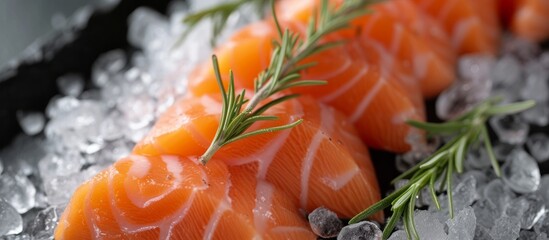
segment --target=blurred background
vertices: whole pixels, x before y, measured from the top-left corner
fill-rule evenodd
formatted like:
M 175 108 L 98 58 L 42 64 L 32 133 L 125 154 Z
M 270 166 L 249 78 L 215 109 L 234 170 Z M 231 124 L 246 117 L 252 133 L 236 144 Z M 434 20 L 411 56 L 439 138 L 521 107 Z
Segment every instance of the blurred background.
M 11 59 L 17 56 L 28 46 L 37 39 L 51 33 L 56 25 L 59 26 L 80 7 L 84 6 L 93 2 L 93 0 L 49 0 L 45 1 L 27 0 L 4 0 L 0 2 L 0 33 L 0 62 L 0 66 L 4 66 Z

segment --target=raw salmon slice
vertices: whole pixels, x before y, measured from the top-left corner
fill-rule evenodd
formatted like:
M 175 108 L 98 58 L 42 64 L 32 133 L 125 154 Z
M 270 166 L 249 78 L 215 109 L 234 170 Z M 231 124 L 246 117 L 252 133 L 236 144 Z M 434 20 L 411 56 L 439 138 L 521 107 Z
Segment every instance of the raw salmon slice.
M 363 51 L 356 52 L 353 48 L 357 44 L 350 39 L 348 44 L 327 50 L 309 58 L 305 62 L 316 62 L 315 66 L 302 72 L 304 79 L 318 79 L 327 80 L 328 84 L 324 86 L 297 88 L 292 91 L 304 94 L 309 94 L 317 99 L 334 107 L 348 116 L 350 120 L 358 129 L 361 137 L 368 146 L 398 152 L 405 152 L 411 148 L 405 140 L 412 130 L 404 121 L 410 119 L 423 120 L 424 107 L 418 84 L 413 81 L 400 63 L 393 60 L 383 48 L 378 51 L 366 51 L 364 46 L 359 48 Z M 228 43 L 223 45 L 216 51 L 219 61 L 221 73 L 226 83 L 229 69 L 234 70 L 236 86 L 243 88 L 252 88 L 255 76 L 268 65 L 272 48 L 272 39 L 277 37 L 277 32 L 272 22 L 268 20 L 247 26 L 237 33 Z M 192 95 L 199 96 L 206 94 L 219 92 L 214 73 L 210 63 L 204 63 L 190 76 L 189 89 Z M 297 32 L 301 32 L 305 29 L 302 24 L 295 22 L 284 22 L 283 24 Z M 382 62 L 393 61 L 391 67 L 379 68 Z M 339 36 L 334 35 L 327 39 L 334 38 Z
M 518 35 L 531 41 L 538 42 L 545 40 L 549 38 L 549 1 L 545 0 L 522 0 L 524 1 L 519 1 L 516 13 L 514 15 L 511 25 L 512 30 Z
M 342 218 L 349 218 L 379 200 L 380 196 L 374 170 L 367 150 L 360 141 L 354 128 L 343 115 L 331 108 L 320 104 L 308 97 L 301 97 L 271 108 L 266 114 L 279 117 L 278 121 L 255 124 L 254 128 L 261 128 L 289 123 L 304 118 L 303 123 L 289 130 L 259 135 L 228 144 L 217 153 L 212 161 L 221 161 L 242 174 L 253 176 L 258 179 L 269 183 L 285 192 L 299 208 L 309 212 L 320 206 L 324 206 L 334 211 Z M 162 116 L 149 134 L 134 150 L 135 154 L 150 156 L 172 155 L 196 157 L 205 151 L 214 135 L 216 130 L 221 109 L 217 100 L 210 95 L 205 95 L 199 98 L 184 99 L 174 105 Z
M 455 61 L 455 55 L 451 48 L 449 38 L 439 24 L 422 12 L 408 0 L 395 0 L 373 4 L 369 7 L 371 13 L 355 19 L 352 23 L 352 28 L 337 33 L 340 39 L 350 40 L 358 38 L 364 41 L 374 42 L 384 49 L 393 59 L 409 69 L 413 76 L 421 86 L 422 94 L 426 97 L 434 97 L 448 87 L 455 79 L 454 65 Z M 298 21 L 306 25 L 314 9 L 319 7 L 320 2 L 312 0 L 284 0 L 279 2 L 277 10 L 282 13 L 281 19 L 288 21 Z M 341 1 L 335 0 L 331 3 L 337 4 Z M 381 65 L 386 68 L 386 65 Z
M 455 50 L 460 54 L 475 53 L 480 53 L 495 54 L 499 46 L 500 28 L 498 19 L 497 4 L 497 0 L 411 0 L 420 8 L 439 22 L 450 36 Z
M 55 234 L 55 239 L 216 239 L 315 239 L 315 235 L 310 231 L 304 218 L 298 214 L 297 208 L 284 193 L 267 182 L 257 179 L 251 175 L 241 174 L 232 171 L 222 161 L 214 161 L 204 166 L 188 158 L 172 156 L 146 157 L 136 155 L 131 155 L 118 161 L 79 188 L 76 192 L 61 218 Z

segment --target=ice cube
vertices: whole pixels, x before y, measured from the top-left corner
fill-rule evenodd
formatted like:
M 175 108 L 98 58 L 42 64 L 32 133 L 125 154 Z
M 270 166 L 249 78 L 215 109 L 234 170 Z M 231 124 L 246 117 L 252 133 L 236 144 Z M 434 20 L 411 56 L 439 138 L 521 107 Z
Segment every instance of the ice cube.
M 0 197 L 0 237 L 5 235 L 18 234 L 22 232 L 23 228 L 23 221 L 21 216 L 15 208 L 7 202 Z
M 474 148 L 470 149 L 467 155 L 466 160 L 466 164 L 471 167 L 477 169 L 483 169 L 490 168 L 491 166 L 491 162 L 488 156 L 486 149 L 483 147 L 477 147 L 479 148 Z
M 343 226 L 342 222 L 337 216 L 337 214 L 330 210 L 323 207 L 319 207 L 312 211 L 308 216 L 309 223 L 313 232 L 317 235 L 323 238 L 329 238 L 336 237 Z
M 549 215 L 546 214 L 546 215 L 541 218 L 534 226 L 534 231 L 539 234 L 544 234 L 548 235 L 549 233 Z
M 517 37 L 508 35 L 503 38 L 501 52 L 502 50 L 503 55 L 512 55 L 517 57 L 521 62 L 529 61 L 536 58 L 536 57 L 540 52 L 540 47 L 536 44 L 524 39 Z
M 45 119 L 44 115 L 40 112 L 28 111 L 21 111 L 21 110 L 16 112 L 16 116 L 23 132 L 28 135 L 31 136 L 35 135 L 39 133 L 43 130 L 45 123 Z
M 65 176 L 57 176 L 51 177 L 49 181 L 44 182 L 44 189 L 50 204 L 53 205 L 63 205 L 67 204 L 69 200 L 73 193 L 80 184 L 85 180 L 80 173 L 75 173 Z
M 501 142 L 512 144 L 521 144 L 525 142 L 529 131 L 529 125 L 520 119 L 519 115 L 507 115 L 503 116 L 496 116 L 492 117 L 489 121 L 491 126 L 495 132 Z
M 542 69 L 534 72 L 529 72 L 527 77 L 525 83 L 520 91 L 520 94 L 523 99 L 532 99 L 541 102 L 546 102 L 549 98 L 549 88 L 547 80 L 549 79 L 549 73 L 546 69 Z
M 549 160 L 549 138 L 546 134 L 542 133 L 537 133 L 533 135 L 532 135 L 527 139 L 526 144 L 527 147 L 532 156 L 539 162 L 543 162 L 547 160 Z
M 462 210 L 458 212 L 456 216 L 452 219 L 449 220 L 445 223 L 448 225 L 449 231 L 448 238 L 451 240 L 473 240 L 475 234 L 476 224 L 476 218 L 474 210 L 470 207 L 467 207 Z
M 484 198 L 490 203 L 498 209 L 498 211 L 505 211 L 505 208 L 512 199 L 514 199 L 515 195 L 508 186 L 503 183 L 501 179 L 497 178 L 490 182 L 484 189 Z
M 346 226 L 343 228 L 337 237 L 338 240 L 356 239 L 357 240 L 381 240 L 382 232 L 376 224 L 372 222 L 366 221 L 361 222 L 357 223 Z
M 428 211 L 417 210 L 414 215 L 416 226 L 420 239 L 437 239 L 441 240 L 448 239 L 448 237 L 444 230 L 444 226 L 441 223 L 433 213 Z
M 521 228 L 526 229 L 531 229 L 541 218 L 545 213 L 545 207 L 543 198 L 541 196 L 534 194 L 527 194 L 529 195 L 524 195 L 516 199 L 510 203 L 505 213 L 509 216 L 516 217 L 520 219 L 520 224 Z
M 92 81 L 95 85 L 99 87 L 103 87 L 107 86 L 112 79 L 115 74 L 120 72 L 126 66 L 127 62 L 125 51 L 118 49 L 102 54 L 94 63 L 92 69 Z
M 491 229 L 493 227 L 495 220 L 496 219 L 500 217 L 502 212 L 493 204 L 489 201 L 486 199 L 482 199 L 478 201 L 473 205 L 473 207 L 477 220 L 477 224 L 487 229 Z
M 39 161 L 39 165 L 40 173 L 42 178 L 46 181 L 50 180 L 52 177 L 61 176 L 66 176 L 71 174 L 78 173 L 86 161 L 82 157 L 78 151 L 73 150 L 69 150 L 61 156 L 54 154 L 49 154 Z
M 502 177 L 507 186 L 508 186 L 514 191 L 518 193 L 530 193 L 535 191 L 538 189 L 540 182 L 540 171 L 537 162 L 527 153 L 521 149 L 517 149 L 512 151 L 508 158 L 506 162 L 502 167 Z
M 543 175 L 540 181 L 540 185 L 538 190 L 537 192 L 543 199 L 544 197 L 544 202 L 545 202 L 547 206 L 545 207 L 549 207 L 549 176 L 548 174 L 544 174 L 546 175 Z
M 70 96 L 65 96 L 67 97 L 55 97 L 51 99 L 46 108 L 46 115 L 50 118 L 58 117 L 63 114 L 65 114 L 75 109 L 80 105 L 80 101 L 79 100 L 75 98 Z
M 474 239 L 477 240 L 493 240 L 493 239 L 489 234 L 490 229 L 487 229 L 486 227 L 479 225 L 478 224 L 475 230 L 475 234 Z
M 476 183 L 476 179 L 472 175 L 468 175 L 463 179 L 452 189 L 454 205 L 454 209 L 456 212 L 461 210 L 468 206 L 472 205 L 477 198 Z
M 54 207 L 49 207 L 39 212 L 34 219 L 31 224 L 28 232 L 36 239 L 47 239 L 52 237 L 56 226 L 60 216 L 64 208 Z
M 504 240 L 515 240 L 519 237 L 520 227 L 520 222 L 518 218 L 512 217 L 507 216 L 503 215 L 495 221 L 494 225 L 490 231 L 490 235 L 493 239 Z
M 537 240 L 538 236 L 535 232 L 523 230 L 521 230 L 519 234 L 519 239 L 522 240 Z
M 69 96 L 76 97 L 81 94 L 84 88 L 84 84 L 85 82 L 82 76 L 78 74 L 67 74 L 62 76 L 57 79 L 57 84 L 58 88 L 63 95 Z
M 148 125 L 154 118 L 154 100 L 150 96 L 144 95 L 134 95 L 125 98 L 119 103 L 117 107 L 122 113 L 125 120 L 127 120 L 128 125 L 131 130 L 135 130 L 140 129 Z
M 34 186 L 30 180 L 25 176 L 17 174 L 15 175 L 9 173 L 0 175 L 0 198 L 2 198 L 15 208 L 19 213 L 24 213 L 34 207 L 35 203 L 35 198 L 36 190 Z
M 406 240 L 408 239 L 407 236 L 406 232 L 403 230 L 400 230 L 393 232 L 389 238 L 387 239 L 390 240 Z
M 170 34 L 168 20 L 163 16 L 157 12 L 151 9 L 143 7 L 140 7 L 131 14 L 128 19 L 129 27 L 127 39 L 134 46 L 148 50 L 152 50 L 162 48 Z
M 0 151 L 0 159 L 2 159 L 5 168 L 4 172 L 10 172 L 14 174 L 20 174 L 26 176 L 30 176 L 38 172 L 37 164 L 40 159 L 44 156 L 45 152 L 44 148 L 40 141 L 34 138 L 24 134 L 19 134 L 21 135 L 17 135 L 13 142 L 7 147 Z
M 490 74 L 493 64 L 493 58 L 482 55 L 469 55 L 461 58 L 458 66 L 461 77 L 449 88 L 442 93 L 438 98 L 436 104 L 436 113 L 439 118 L 447 120 L 454 118 L 469 110 L 477 104 L 488 97 L 490 94 L 492 86 L 492 82 Z
M 511 153 L 511 152 L 517 148 L 517 146 L 504 143 L 496 143 L 493 148 L 494 154 L 497 160 L 501 162 L 505 161 L 507 158 Z
M 522 112 L 521 117 L 529 123 L 532 124 L 540 126 L 547 126 L 549 122 L 549 105 L 547 102 L 543 102 L 537 101 L 535 106 Z
M 492 76 L 495 84 L 499 85 L 508 86 L 520 80 L 522 75 L 522 67 L 520 63 L 517 58 L 511 55 L 506 55 L 498 60 L 495 65 L 493 71 Z

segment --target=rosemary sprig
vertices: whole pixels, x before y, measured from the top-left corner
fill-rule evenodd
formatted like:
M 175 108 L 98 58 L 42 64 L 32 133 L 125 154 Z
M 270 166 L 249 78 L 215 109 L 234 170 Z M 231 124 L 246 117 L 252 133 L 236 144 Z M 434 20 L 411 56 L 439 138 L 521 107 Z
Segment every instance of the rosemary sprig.
M 431 134 L 454 134 L 453 138 L 430 156 L 393 180 L 393 185 L 397 180 L 410 179 L 405 185 L 351 219 L 348 223 L 356 223 L 385 208 L 391 207 L 392 214 L 383 232 L 383 238 L 387 239 L 392 232 L 398 220 L 402 217 L 407 234 L 409 239 L 419 239 L 414 220 L 415 201 L 422 189 L 428 187 L 436 207 L 440 210 L 440 204 L 436 194 L 435 181 L 440 180 L 440 191 L 446 191 L 448 198 L 448 202 L 450 217 L 454 216 L 452 189 L 452 177 L 454 173 L 462 173 L 464 159 L 469 147 L 480 141 L 484 143 L 494 170 L 497 176 L 501 175 L 498 163 L 494 155 L 491 142 L 487 132 L 486 122 L 491 116 L 517 113 L 532 107 L 536 103 L 532 101 L 527 101 L 503 105 L 497 105 L 500 101 L 497 97 L 485 101 L 455 120 L 443 123 L 429 123 L 410 121 L 409 124 L 417 128 L 422 129 Z
M 199 23 L 204 20 L 208 18 L 212 19 L 213 24 L 212 33 L 211 45 L 213 46 L 224 28 L 229 17 L 244 5 L 246 4 L 250 4 L 254 5 L 262 18 L 264 12 L 268 5 L 269 1 L 267 0 L 235 0 L 233 1 L 229 1 L 218 4 L 206 9 L 191 14 L 187 16 L 183 19 L 183 23 L 188 25 L 187 31 L 183 34 L 183 38 Z
M 293 87 L 326 84 L 321 80 L 302 80 L 299 72 L 315 65 L 310 63 L 305 64 L 299 63 L 304 59 L 324 50 L 342 43 L 343 42 L 329 42 L 321 43 L 319 39 L 330 33 L 347 27 L 350 21 L 366 13 L 367 0 L 348 0 L 335 10 L 329 5 L 327 0 L 322 0 L 318 16 L 314 15 L 310 21 L 305 35 L 302 40 L 299 35 L 287 29 L 283 31 L 276 16 L 273 0 L 271 3 L 272 13 L 281 41 L 274 41 L 275 45 L 269 67 L 259 74 L 254 83 L 254 95 L 251 99 L 247 99 L 244 90 L 236 96 L 233 75 L 230 71 L 228 90 L 224 88 L 216 56 L 212 57 L 216 78 L 222 92 L 223 100 L 222 117 L 217 131 L 211 144 L 203 155 L 198 160 L 205 165 L 221 147 L 232 142 L 259 134 L 289 129 L 299 124 L 303 120 L 298 120 L 290 124 L 257 130 L 250 132 L 245 131 L 254 123 L 260 121 L 266 121 L 278 119 L 274 116 L 267 116 L 261 115 L 269 108 L 289 99 L 296 97 L 296 94 L 284 95 L 260 106 L 261 102 L 282 91 Z

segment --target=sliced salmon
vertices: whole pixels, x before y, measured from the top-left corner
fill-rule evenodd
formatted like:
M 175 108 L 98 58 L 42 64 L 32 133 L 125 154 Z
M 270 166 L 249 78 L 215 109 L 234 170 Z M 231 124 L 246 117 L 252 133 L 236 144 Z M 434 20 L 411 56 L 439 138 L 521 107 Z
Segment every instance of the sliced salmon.
M 99 174 L 78 189 L 61 218 L 55 233 L 55 239 L 224 239 L 315 239 L 315 235 L 310 231 L 304 218 L 300 215 L 296 207 L 283 192 L 266 182 L 249 175 L 235 173 L 220 161 L 215 161 L 203 166 L 192 159 L 172 156 L 147 157 L 132 155 L 118 161 L 112 166 Z
M 308 212 L 320 206 L 324 206 L 338 213 L 340 217 L 349 218 L 361 210 L 379 200 L 378 186 L 368 152 L 359 139 L 355 129 L 342 114 L 329 107 L 319 104 L 311 98 L 302 97 L 297 100 L 292 100 L 271 109 L 267 114 L 279 117 L 277 121 L 256 124 L 251 130 L 289 123 L 304 118 L 304 122 L 290 130 L 259 135 L 228 144 L 217 153 L 213 161 L 222 161 L 229 166 L 268 182 L 285 191 L 298 207 Z M 214 135 L 217 127 L 220 111 L 220 103 L 209 95 L 205 95 L 199 98 L 185 99 L 171 107 L 160 119 L 147 137 L 135 147 L 134 153 L 149 156 L 160 156 L 165 154 L 197 157 L 205 151 Z
M 453 45 L 458 54 L 479 53 L 495 54 L 499 46 L 500 28 L 498 19 L 497 4 L 497 0 L 410 0 L 439 22 L 450 36 Z
M 412 130 L 404 121 L 411 119 L 418 120 L 424 120 L 424 108 L 421 93 L 419 86 L 411 77 L 407 70 L 391 57 L 384 48 L 378 48 L 363 41 L 348 40 L 347 44 L 327 50 L 307 59 L 302 63 L 315 62 L 315 66 L 302 72 L 304 79 L 318 79 L 327 80 L 328 84 L 323 86 L 297 88 L 291 91 L 311 95 L 322 102 L 334 107 L 348 116 L 358 129 L 361 137 L 367 145 L 376 148 L 399 152 L 405 152 L 411 148 L 405 140 Z M 268 66 L 272 49 L 272 39 L 279 36 L 271 20 L 266 20 L 246 27 L 233 36 L 228 43 L 221 46 L 216 51 L 219 61 L 221 73 L 226 83 L 229 69 L 233 70 L 237 87 L 252 88 L 257 74 Z M 189 90 L 193 96 L 219 92 L 214 73 L 210 63 L 203 63 L 189 78 Z M 304 25 L 298 22 L 287 22 L 282 23 L 297 32 L 303 33 Z M 392 62 L 390 67 L 382 68 L 380 64 Z M 336 40 L 337 34 L 323 40 Z M 360 51 L 356 51 L 357 45 Z M 251 64 L 240 64 L 244 62 Z
M 545 40 L 549 38 L 549 1 L 545 0 L 524 0 L 518 2 L 517 10 L 513 18 L 511 25 L 512 30 L 519 36 L 534 42 L 539 42 Z
M 358 38 L 364 41 L 374 42 L 384 49 L 391 57 L 401 65 L 409 69 L 413 76 L 421 86 L 422 94 L 426 97 L 434 97 L 448 87 L 455 79 L 454 65 L 455 61 L 455 54 L 451 47 L 448 35 L 443 30 L 441 26 L 420 10 L 408 0 L 394 0 L 373 4 L 369 6 L 371 13 L 358 18 L 352 21 L 352 28 L 338 32 L 340 39 L 350 40 Z M 281 19 L 289 21 L 298 21 L 306 25 L 314 9 L 319 7 L 320 2 L 312 0 L 284 0 L 279 2 L 277 8 L 281 15 Z M 332 4 L 339 4 L 340 0 L 332 0 Z M 382 65 L 384 67 L 394 71 L 390 66 Z

